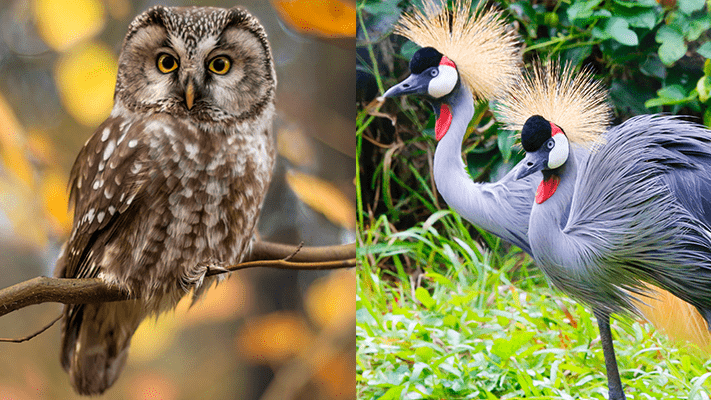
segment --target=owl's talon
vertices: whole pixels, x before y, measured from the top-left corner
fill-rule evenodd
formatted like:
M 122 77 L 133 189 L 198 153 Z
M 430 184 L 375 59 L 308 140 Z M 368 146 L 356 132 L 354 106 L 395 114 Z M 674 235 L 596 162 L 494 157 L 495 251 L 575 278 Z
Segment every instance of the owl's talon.
M 224 273 L 229 272 L 229 269 L 225 266 L 221 264 L 212 264 L 207 266 L 207 269 L 206 276 L 213 275 L 221 274 Z
M 206 261 L 197 264 L 194 268 L 190 269 L 181 277 L 180 284 L 185 291 L 188 291 L 193 288 L 198 289 L 202 285 L 205 278 L 211 275 L 215 275 L 230 271 L 229 270 L 224 262 Z M 223 277 L 218 275 L 218 280 Z

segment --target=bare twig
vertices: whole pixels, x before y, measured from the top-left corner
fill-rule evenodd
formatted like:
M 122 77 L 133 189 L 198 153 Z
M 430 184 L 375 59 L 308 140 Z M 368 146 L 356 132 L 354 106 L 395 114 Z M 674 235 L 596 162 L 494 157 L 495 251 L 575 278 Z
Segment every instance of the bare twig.
M 300 243 L 295 251 L 284 259 L 284 261 L 288 261 L 292 260 L 295 255 L 303 248 L 303 242 L 300 242 Z
M 207 273 L 206 276 L 210 276 L 249 268 L 260 267 L 267 267 L 279 269 L 298 270 L 322 270 L 337 269 L 355 267 L 355 259 L 348 259 L 344 260 L 329 261 L 315 262 L 297 262 L 282 260 L 271 260 L 249 261 L 226 267 L 226 270 L 214 270 Z
M 47 302 L 56 302 L 66 304 L 81 304 L 96 303 L 125 300 L 130 298 L 129 294 L 115 286 L 109 286 L 103 281 L 97 278 L 85 279 L 77 279 L 37 277 L 0 290 L 0 316 L 27 306 Z M 316 247 L 304 247 L 299 250 L 297 246 L 263 242 L 258 242 L 253 245 L 253 250 L 243 263 L 228 267 L 227 270 L 234 271 L 248 268 L 263 267 L 298 270 L 318 270 L 355 267 L 355 243 L 347 245 Z M 227 272 L 215 271 L 209 275 Z M 283 260 L 293 254 L 289 261 Z
M 25 337 L 19 338 L 0 338 L 0 342 L 20 343 L 32 339 L 45 331 L 54 325 L 58 321 L 62 318 L 63 314 L 61 312 L 58 316 L 47 325 L 36 332 L 32 334 Z

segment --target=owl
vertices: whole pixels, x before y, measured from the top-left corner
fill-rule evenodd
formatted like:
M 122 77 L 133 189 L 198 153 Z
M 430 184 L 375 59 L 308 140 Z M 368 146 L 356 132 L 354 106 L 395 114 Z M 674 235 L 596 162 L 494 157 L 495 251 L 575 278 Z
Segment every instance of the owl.
M 239 8 L 225 9 L 201 7 L 175 8 L 157 6 L 136 17 L 129 27 L 121 49 L 112 113 L 80 150 L 69 177 L 70 204 L 74 209 L 73 229 L 56 265 L 56 276 L 67 278 L 97 278 L 131 293 L 133 300 L 99 304 L 68 305 L 64 308 L 60 360 L 78 394 L 100 395 L 116 381 L 127 359 L 131 337 L 143 319 L 174 307 L 192 289 L 198 294 L 208 286 L 207 271 L 240 262 L 248 251 L 276 159 L 272 131 L 276 79 L 270 47 L 263 27 L 252 15 Z

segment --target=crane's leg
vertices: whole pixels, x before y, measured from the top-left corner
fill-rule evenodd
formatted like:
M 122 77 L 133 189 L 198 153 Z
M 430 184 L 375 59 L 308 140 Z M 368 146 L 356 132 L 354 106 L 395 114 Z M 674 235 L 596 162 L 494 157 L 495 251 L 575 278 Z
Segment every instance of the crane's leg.
M 597 321 L 600 333 L 600 338 L 602 344 L 608 381 L 609 396 L 609 400 L 626 400 L 622 387 L 621 380 L 619 374 L 611 333 L 610 324 L 610 317 L 608 313 L 604 312 L 594 311 Z

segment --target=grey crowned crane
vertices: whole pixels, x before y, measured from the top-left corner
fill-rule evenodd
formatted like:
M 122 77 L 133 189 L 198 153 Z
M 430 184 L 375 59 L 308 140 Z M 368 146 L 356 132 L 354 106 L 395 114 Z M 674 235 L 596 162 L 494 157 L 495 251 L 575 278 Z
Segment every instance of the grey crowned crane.
M 416 10 L 411 14 L 404 14 L 395 32 L 422 46 L 410 60 L 411 76 L 385 92 L 384 97 L 411 95 L 424 96 L 437 113 L 436 133 L 437 145 L 434 157 L 433 175 L 437 189 L 449 206 L 470 222 L 498 236 L 530 253 L 527 235 L 530 208 L 540 174 L 518 180 L 510 173 L 496 183 L 478 183 L 471 180 L 461 156 L 461 145 L 468 125 L 474 114 L 474 101 L 493 98 L 515 83 L 520 74 L 520 57 L 517 36 L 507 30 L 505 20 L 499 11 L 493 10 L 471 12 L 471 1 L 455 1 L 452 13 L 442 12 L 442 7 L 432 0 L 424 1 L 424 11 Z
M 424 4 L 424 11 L 404 16 L 396 32 L 423 46 L 410 61 L 411 76 L 385 92 L 384 97 L 411 95 L 423 96 L 432 106 L 437 116 L 436 131 L 437 147 L 435 152 L 433 173 L 437 189 L 448 204 L 468 221 L 518 246 L 536 259 L 529 231 L 530 213 L 544 176 L 532 168 L 525 177 L 521 172 L 528 161 L 524 160 L 497 183 L 476 183 L 468 176 L 461 154 L 461 144 L 474 111 L 474 101 L 500 96 L 503 89 L 512 87 L 520 75 L 515 37 L 506 31 L 502 16 L 496 11 L 470 13 L 470 1 L 455 1 L 452 13 L 442 12 L 434 1 L 428 0 Z M 643 279 L 627 294 L 625 310 L 640 311 L 658 327 L 667 330 L 681 319 L 698 321 L 701 317 L 693 306 L 651 286 L 640 286 L 642 281 L 658 284 L 664 283 L 654 279 Z M 562 114 L 568 123 L 580 121 L 579 114 L 592 109 L 595 120 L 588 130 L 577 124 L 572 130 L 589 134 L 584 141 L 593 142 L 605 131 L 608 109 L 598 88 L 586 76 L 581 82 L 594 85 L 589 91 L 578 91 L 576 100 L 583 100 L 582 107 L 574 110 L 579 115 Z M 609 314 L 623 309 L 597 308 L 593 305 L 598 321 L 605 353 L 611 392 L 618 399 L 624 398 L 610 338 Z M 644 129 L 645 122 L 652 129 L 657 129 L 661 121 L 670 126 L 679 123 L 681 128 L 692 128 L 690 124 L 671 118 L 638 119 L 638 129 Z M 580 165 L 587 164 L 589 148 L 572 144 L 575 149 L 567 154 L 566 161 Z M 690 336 L 698 342 L 709 342 L 705 327 L 690 334 L 682 329 L 676 336 Z M 567 221 L 571 198 L 566 208 L 561 200 L 556 218 L 560 221 Z M 552 98 L 540 97 L 534 100 L 545 110 Z M 614 135 L 626 134 L 625 124 L 610 131 Z M 520 129 L 524 121 L 513 128 Z M 555 285 L 564 289 L 549 276 Z M 549 107 L 560 106 L 559 102 Z
M 523 179 L 538 171 L 543 173 L 531 211 L 528 236 L 532 257 L 554 286 L 591 306 L 598 321 L 606 364 L 610 399 L 625 399 L 616 363 L 609 322 L 611 314 L 639 314 L 638 299 L 649 294 L 649 284 L 662 288 L 696 308 L 707 324 L 711 326 L 711 131 L 702 126 L 672 116 L 652 115 L 638 116 L 608 130 L 600 123 L 604 93 L 588 74 L 576 74 L 569 68 L 560 69 L 554 63 L 547 68 L 537 66 L 511 90 L 517 96 L 504 96 L 500 105 L 502 119 L 510 129 L 521 129 L 521 143 L 527 155 L 516 168 L 516 178 Z M 591 148 L 586 159 L 581 161 L 576 155 L 586 145 Z

